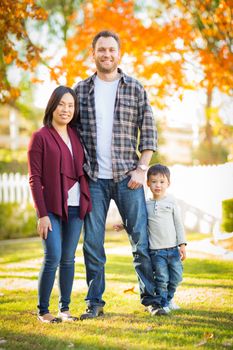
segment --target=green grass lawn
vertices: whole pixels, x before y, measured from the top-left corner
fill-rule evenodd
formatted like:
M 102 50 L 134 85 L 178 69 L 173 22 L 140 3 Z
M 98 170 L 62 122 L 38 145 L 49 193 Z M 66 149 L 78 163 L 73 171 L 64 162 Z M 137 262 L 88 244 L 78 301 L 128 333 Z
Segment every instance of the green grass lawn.
M 151 317 L 140 303 L 135 274 L 132 265 L 132 260 L 131 256 L 108 255 L 106 269 L 106 291 L 104 297 L 106 304 L 104 317 L 93 320 L 79 321 L 72 324 L 65 323 L 51 325 L 41 324 L 36 318 L 36 305 L 37 301 L 36 282 L 42 254 L 39 240 L 33 239 L 28 241 L 0 242 L 0 349 L 11 350 L 43 350 L 100 349 L 112 350 L 121 349 L 136 349 L 141 350 L 158 349 L 182 349 L 186 350 L 198 348 L 209 349 L 233 349 L 233 312 L 232 305 L 233 297 L 232 262 L 218 260 L 196 259 L 188 259 L 184 265 L 184 281 L 177 291 L 176 302 L 183 308 L 164 317 Z M 86 292 L 85 275 L 81 251 L 77 251 L 76 280 L 72 297 L 71 312 L 78 317 L 85 309 L 84 297 Z M 109 232 L 107 236 L 107 247 L 123 246 L 128 243 L 126 235 L 117 233 Z M 51 300 L 51 312 L 56 313 L 57 309 L 58 291 L 55 285 Z M 134 293 L 124 292 L 135 286 Z

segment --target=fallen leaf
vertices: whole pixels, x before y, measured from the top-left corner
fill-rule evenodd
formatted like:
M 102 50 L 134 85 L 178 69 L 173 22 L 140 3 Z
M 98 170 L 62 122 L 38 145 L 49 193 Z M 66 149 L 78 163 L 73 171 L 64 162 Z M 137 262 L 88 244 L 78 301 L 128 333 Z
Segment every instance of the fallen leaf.
M 204 333 L 204 337 L 206 340 L 214 338 L 214 334 L 209 332 L 205 332 L 207 333 Z
M 135 292 L 135 287 L 133 287 L 128 289 L 127 289 L 122 292 L 124 293 L 128 293 L 137 294 L 139 293 Z

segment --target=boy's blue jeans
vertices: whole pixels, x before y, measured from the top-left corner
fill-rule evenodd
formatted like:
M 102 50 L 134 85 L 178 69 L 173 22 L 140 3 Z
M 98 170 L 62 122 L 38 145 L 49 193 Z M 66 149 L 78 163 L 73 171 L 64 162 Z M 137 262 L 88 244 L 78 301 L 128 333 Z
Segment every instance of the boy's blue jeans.
M 84 223 L 84 254 L 86 269 L 86 276 L 88 287 L 88 292 L 85 300 L 88 306 L 93 305 L 104 306 L 105 302 L 102 298 L 105 288 L 105 267 L 106 257 L 104 248 L 105 228 L 106 218 L 111 199 L 114 200 L 120 213 L 131 243 L 133 258 L 133 262 L 139 282 L 141 301 L 143 305 L 150 305 L 154 303 L 160 304 L 160 297 L 154 295 L 154 287 L 153 272 L 148 247 L 147 224 L 147 214 L 143 187 L 133 190 L 127 187 L 130 177 L 128 177 L 117 183 L 110 179 L 99 179 L 95 182 L 90 180 L 89 184 L 92 201 L 92 211 L 86 215 Z
M 178 246 L 173 248 L 162 249 L 154 250 L 150 250 L 150 254 L 152 262 L 155 281 L 155 286 L 156 294 L 161 295 L 161 303 L 162 307 L 168 306 L 169 303 L 174 296 L 178 285 L 182 280 L 183 267 L 181 261 Z
M 60 311 L 65 311 L 69 310 L 70 297 L 74 278 L 75 253 L 80 236 L 83 221 L 79 219 L 79 207 L 70 207 L 68 209 L 68 222 L 63 222 L 60 217 L 52 213 L 49 213 L 49 217 L 52 225 L 52 231 L 49 230 L 47 239 L 42 241 L 44 249 L 44 261 L 40 272 L 38 284 L 38 303 L 39 315 L 43 315 L 49 312 L 49 301 L 55 278 L 57 267 L 59 266 L 58 284 L 60 293 L 59 306 Z

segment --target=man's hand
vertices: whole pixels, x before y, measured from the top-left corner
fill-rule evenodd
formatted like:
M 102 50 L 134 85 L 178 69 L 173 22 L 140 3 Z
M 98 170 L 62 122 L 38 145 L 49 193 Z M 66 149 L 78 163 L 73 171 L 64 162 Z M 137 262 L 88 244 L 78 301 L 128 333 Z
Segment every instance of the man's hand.
M 128 175 L 132 176 L 131 177 L 130 181 L 128 183 L 128 187 L 131 189 L 137 189 L 143 186 L 145 179 L 145 171 L 141 170 L 140 168 L 136 168 L 136 169 L 129 172 Z
M 179 246 L 179 250 L 180 256 L 182 261 L 186 259 L 186 249 L 185 244 L 183 244 Z
M 113 229 L 118 232 L 122 231 L 123 229 L 124 231 L 124 227 L 123 223 L 119 223 L 121 224 L 115 224 L 113 225 Z
M 41 238 L 46 240 L 48 235 L 48 230 L 52 231 L 52 227 L 51 222 L 49 218 L 49 216 L 44 216 L 38 220 L 37 231 Z

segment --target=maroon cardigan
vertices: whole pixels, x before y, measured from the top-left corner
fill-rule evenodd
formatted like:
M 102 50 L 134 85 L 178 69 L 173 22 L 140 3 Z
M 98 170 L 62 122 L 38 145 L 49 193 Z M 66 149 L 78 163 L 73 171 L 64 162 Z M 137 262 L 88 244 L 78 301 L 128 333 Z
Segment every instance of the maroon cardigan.
M 81 144 L 76 131 L 68 126 L 68 130 L 73 152 L 73 158 L 67 146 L 55 129 L 52 127 L 45 126 L 33 134 L 29 144 L 28 151 L 29 182 L 37 213 L 39 217 L 47 216 L 49 211 L 56 214 L 66 221 L 68 217 L 68 207 L 67 203 L 68 195 L 68 191 L 77 180 L 80 185 L 80 218 L 83 219 L 86 213 L 90 212 L 91 208 L 91 202 L 89 189 L 87 180 L 83 170 L 84 156 L 83 148 Z

